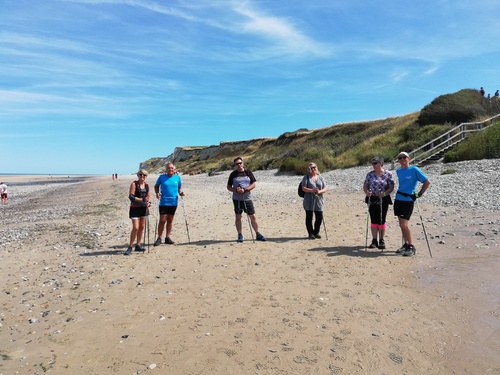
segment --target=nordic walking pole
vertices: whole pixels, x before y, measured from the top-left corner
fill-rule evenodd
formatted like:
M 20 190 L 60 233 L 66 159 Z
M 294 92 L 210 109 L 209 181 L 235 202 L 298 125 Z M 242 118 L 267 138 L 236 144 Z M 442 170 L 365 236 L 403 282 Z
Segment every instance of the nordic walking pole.
M 158 222 L 158 212 L 156 212 L 155 215 L 155 232 L 154 236 L 155 242 L 157 238 Z M 156 204 L 155 207 L 157 207 Z M 158 209 L 159 211 L 159 208 Z
M 149 214 L 147 217 L 147 229 L 148 245 L 148 253 L 150 253 L 150 225 Z
M 421 223 L 428 248 L 431 258 L 433 257 L 432 254 L 430 246 L 427 235 L 425 227 L 423 221 L 422 216 L 420 212 L 419 206 L 417 201 L 415 201 L 416 203 L 418 212 L 420 217 Z
M 243 201 L 246 214 L 248 222 L 251 235 L 252 239 L 252 242 L 255 242 L 253 234 L 253 232 L 249 215 L 247 209 L 246 200 L 245 202 L 244 198 L 243 196 Z
M 146 216 L 145 221 L 146 221 L 145 226 L 143 230 L 144 234 L 143 235 L 143 241 L 142 246 L 143 244 L 143 250 L 146 243 L 146 227 L 145 229 L 146 225 L 148 216 Z M 142 220 L 141 218 L 140 220 Z
M 325 239 L 328 240 L 327 230 L 326 228 L 326 224 L 324 218 L 324 211 L 322 217 L 322 222 L 325 234 Z M 314 196 L 315 200 L 315 206 L 317 202 L 318 199 L 319 201 L 319 197 L 316 197 L 316 195 Z
M 148 253 L 150 253 L 150 217 L 150 212 L 151 202 L 150 200 L 149 205 L 147 208 L 148 215 L 146 219 L 147 221 L 147 230 L 148 248 Z
M 251 235 L 252 239 L 252 242 L 255 242 L 253 234 L 253 232 L 250 219 L 248 212 L 246 203 L 244 193 L 241 194 L 244 206 L 244 208 L 247 218 Z M 241 184 L 240 183 L 239 187 L 242 188 Z
M 367 251 L 368 245 L 368 234 L 369 222 L 370 214 L 369 210 L 370 206 L 369 200 L 368 198 L 367 209 L 367 214 L 366 227 L 365 244 L 365 251 Z
M 379 239 L 379 243 L 382 237 L 383 228 L 382 230 L 383 223 L 383 203 L 382 198 L 379 197 L 380 203 L 380 222 Z M 383 248 L 382 251 L 383 253 Z
M 323 213 L 322 222 L 325 234 L 326 241 L 327 239 L 328 241 L 328 236 L 327 232 L 326 225 L 324 218 L 324 214 Z
M 189 231 L 188 224 L 185 211 L 184 201 L 183 196 L 181 196 L 181 200 L 182 204 L 183 214 L 185 222 L 186 229 L 188 238 L 188 243 L 190 243 L 190 236 Z

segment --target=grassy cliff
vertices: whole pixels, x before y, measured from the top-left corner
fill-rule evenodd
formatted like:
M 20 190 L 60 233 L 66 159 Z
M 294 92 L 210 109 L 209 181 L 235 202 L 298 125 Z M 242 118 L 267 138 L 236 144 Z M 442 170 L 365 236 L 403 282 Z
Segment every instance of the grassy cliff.
M 500 113 L 500 99 L 495 97 L 490 99 L 482 97 L 477 90 L 465 89 L 453 94 L 442 95 L 419 111 L 402 116 L 378 120 L 338 124 L 314 130 L 301 129 L 293 132 L 287 132 L 276 138 L 263 138 L 234 142 L 224 142 L 216 146 L 176 148 L 173 154 L 164 158 L 154 158 L 140 164 L 150 171 L 161 171 L 166 161 L 173 161 L 182 173 L 208 173 L 231 169 L 233 159 L 238 156 L 243 157 L 248 167 L 253 170 L 268 169 L 277 169 L 302 174 L 308 162 L 313 161 L 324 171 L 340 168 L 345 168 L 367 164 L 373 156 L 378 155 L 392 161 L 400 150 L 410 151 L 429 141 L 462 122 L 479 121 Z M 489 154 L 482 157 L 477 157 L 481 139 L 475 141 L 475 158 L 500 157 L 500 140 L 498 135 L 500 131 L 492 130 L 488 138 Z M 500 125 L 496 124 L 492 128 L 497 129 Z M 455 155 L 453 161 L 461 157 Z M 468 155 L 463 150 L 462 155 Z

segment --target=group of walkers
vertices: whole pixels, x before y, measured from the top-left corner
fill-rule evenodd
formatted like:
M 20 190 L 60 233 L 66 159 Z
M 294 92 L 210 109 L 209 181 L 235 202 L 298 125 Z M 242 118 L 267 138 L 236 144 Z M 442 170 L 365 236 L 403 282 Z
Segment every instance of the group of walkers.
M 409 225 L 409 221 L 412 215 L 416 199 L 420 198 L 428 188 L 430 184 L 428 177 L 417 166 L 410 166 L 410 157 L 408 153 L 404 152 L 400 152 L 397 158 L 400 165 L 396 172 L 398 178 L 399 186 L 395 196 L 394 209 L 394 215 L 398 217 L 399 225 L 402 233 L 403 245 L 395 252 L 404 256 L 413 256 L 416 252 L 411 232 Z M 366 196 L 365 201 L 368 205 L 368 209 L 371 225 L 372 241 L 369 248 L 378 248 L 382 250 L 386 248 L 384 237 L 387 227 L 386 218 L 389 205 L 393 204 L 390 194 L 393 192 L 395 184 L 391 173 L 383 168 L 384 159 L 381 157 L 374 157 L 371 162 L 373 167 L 373 171 L 369 172 L 362 187 Z M 417 193 L 416 190 L 418 183 L 422 184 L 421 188 Z
M 398 156 L 400 167 L 396 172 L 399 184 L 394 203 L 394 214 L 398 218 L 404 244 L 395 252 L 407 256 L 415 255 L 416 251 L 409 225 L 409 221 L 413 212 L 415 200 L 423 195 L 430 185 L 429 179 L 418 167 L 409 165 L 410 159 L 408 152 L 400 152 Z M 386 219 L 389 206 L 393 204 L 391 197 L 395 184 L 392 174 L 383 168 L 384 159 L 378 155 L 371 160 L 373 170 L 368 173 L 363 184 L 371 230 L 372 240 L 369 248 L 387 249 L 384 239 L 387 226 Z M 252 172 L 245 168 L 242 158 L 238 157 L 233 160 L 234 168 L 228 179 L 227 190 L 232 192 L 232 197 L 237 235 L 237 242 L 243 242 L 242 215 L 246 213 L 253 238 L 252 228 L 258 241 L 267 241 L 259 229 L 251 192 L 256 186 L 256 179 Z M 160 218 L 157 229 L 157 237 L 153 246 L 162 245 L 162 237 L 165 230 L 165 244 L 174 244 L 171 238 L 174 217 L 180 197 L 184 197 L 181 178 L 177 173 L 174 163 L 167 163 L 165 173 L 160 175 L 154 186 L 155 195 L 159 202 L 159 210 Z M 305 211 L 305 226 L 310 240 L 321 239 L 320 229 L 323 223 L 324 195 L 328 188 L 315 163 L 309 163 L 308 172 L 302 179 L 300 188 L 303 192 L 303 207 Z M 150 189 L 146 180 L 148 172 L 142 169 L 137 172 L 137 180 L 130 185 L 129 195 L 130 203 L 129 216 L 132 222 L 129 245 L 123 255 L 130 255 L 133 250 L 141 252 L 145 251 L 142 241 L 151 203 Z M 418 183 L 422 184 L 421 189 L 416 193 Z
M 483 87 L 481 87 L 479 91 L 479 92 L 483 98 L 484 96 L 485 98 L 485 91 Z M 497 98 L 497 100 L 500 96 L 499 90 L 496 90 L 494 94 L 494 98 Z M 491 95 L 488 93 L 487 97 L 488 99 L 491 98 Z
M 181 178 L 176 172 L 175 164 L 169 163 L 166 166 L 166 173 L 159 176 L 154 186 L 155 195 L 159 202 L 159 209 L 160 219 L 158 225 L 158 236 L 153 245 L 158 247 L 162 242 L 163 231 L 166 230 L 165 244 L 174 244 L 170 237 L 172 231 L 174 215 L 177 209 L 179 196 L 184 196 Z M 146 170 L 142 169 L 137 172 L 137 180 L 131 183 L 129 191 L 129 198 L 131 202 L 129 212 L 129 217 L 132 222 L 132 229 L 130 235 L 129 246 L 123 255 L 130 255 L 133 250 L 141 252 L 146 251 L 142 245 L 142 241 L 148 216 L 151 205 L 151 196 L 148 183 L 145 181 L 148 174 Z M 134 248 L 134 242 L 136 243 Z

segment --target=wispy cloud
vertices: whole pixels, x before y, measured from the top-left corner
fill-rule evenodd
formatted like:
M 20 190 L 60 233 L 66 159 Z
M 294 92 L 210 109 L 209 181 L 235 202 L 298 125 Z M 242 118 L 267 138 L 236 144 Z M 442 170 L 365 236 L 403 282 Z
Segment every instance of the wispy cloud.
M 155 13 L 181 19 L 187 21 L 200 24 L 230 32 L 237 36 L 245 35 L 259 38 L 263 41 L 267 41 L 270 45 L 256 43 L 254 48 L 256 56 L 260 55 L 268 58 L 270 50 L 275 55 L 286 55 L 298 57 L 326 56 L 330 53 L 329 46 L 315 40 L 300 30 L 289 20 L 284 17 L 269 14 L 248 2 L 236 2 L 231 0 L 206 3 L 202 1 L 191 3 L 177 3 L 178 7 L 168 6 L 156 2 L 141 0 L 61 0 L 59 1 L 93 4 L 108 4 L 125 5 L 142 8 Z M 261 48 L 267 52 L 263 53 L 256 52 Z
M 75 158 L 75 163 L 93 158 L 95 166 L 103 163 L 102 151 L 117 154 L 110 168 L 127 161 L 135 167 L 141 156 L 129 151 L 130 140 L 137 134 L 154 134 L 140 155 L 167 155 L 175 146 L 271 136 L 300 127 L 315 128 L 332 123 L 377 118 L 417 110 L 441 93 L 481 84 L 494 92 L 500 80 L 496 67 L 499 57 L 500 33 L 496 33 L 500 3 L 489 0 L 424 0 L 403 6 L 399 0 L 387 0 L 383 3 L 370 1 L 291 0 L 287 2 L 269 0 L 17 0 L 1 6 L 0 29 L 0 110 L 2 118 L 0 144 L 5 153 L 34 153 L 28 142 L 2 141 L 6 135 L 40 135 L 45 131 L 60 135 L 73 133 L 65 139 L 71 149 L 83 143 L 96 145 L 95 132 L 89 128 L 98 128 L 103 147 L 88 155 L 88 148 Z M 64 143 L 63 137 L 56 142 L 33 142 L 37 147 L 54 149 Z
M 246 18 L 242 26 L 243 32 L 253 33 L 275 42 L 281 52 L 293 55 L 302 55 L 327 56 L 329 47 L 315 41 L 303 33 L 290 22 L 282 18 L 276 16 L 268 15 L 260 11 L 249 6 L 248 1 L 240 5 L 236 6 L 234 10 Z

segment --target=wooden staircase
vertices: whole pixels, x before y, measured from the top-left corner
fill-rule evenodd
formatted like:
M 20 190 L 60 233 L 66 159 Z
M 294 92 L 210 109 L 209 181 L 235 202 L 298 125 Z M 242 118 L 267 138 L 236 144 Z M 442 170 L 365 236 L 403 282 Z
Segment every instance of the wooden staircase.
M 494 124 L 500 118 L 500 114 L 499 114 L 480 122 L 463 123 L 416 149 L 408 153 L 413 164 L 419 166 L 421 166 L 441 159 L 445 153 L 463 141 L 471 133 L 483 130 Z

